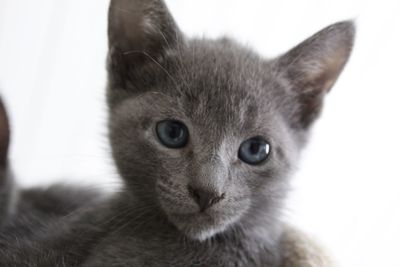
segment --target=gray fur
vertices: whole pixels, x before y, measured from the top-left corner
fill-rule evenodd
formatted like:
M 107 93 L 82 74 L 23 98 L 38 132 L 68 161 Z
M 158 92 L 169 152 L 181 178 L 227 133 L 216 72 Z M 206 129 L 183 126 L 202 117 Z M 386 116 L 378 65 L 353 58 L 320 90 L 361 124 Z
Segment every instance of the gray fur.
M 0 237 L 0 266 L 277 266 L 281 265 L 280 239 L 283 231 L 280 214 L 287 191 L 289 178 L 307 138 L 311 126 L 320 113 L 324 95 L 330 90 L 349 57 L 353 43 L 354 27 L 352 22 L 341 22 L 324 29 L 284 55 L 270 60 L 265 60 L 252 51 L 227 38 L 213 40 L 203 39 L 187 39 L 178 28 L 161 0 L 113 0 L 110 7 L 109 28 L 108 84 L 109 124 L 110 139 L 114 160 L 125 185 L 124 190 L 109 199 L 101 199 L 78 190 L 74 194 L 52 201 L 64 207 L 76 202 L 58 214 L 50 210 L 46 215 L 35 213 L 37 209 L 32 207 L 26 214 L 19 213 L 4 227 Z M 176 119 L 185 123 L 190 133 L 189 145 L 181 149 L 167 149 L 158 140 L 155 131 L 155 123 L 165 119 Z M 261 134 L 270 144 L 272 150 L 268 161 L 252 167 L 237 158 L 240 142 Z M 202 212 L 187 188 L 193 184 L 197 187 L 224 196 L 222 200 Z M 46 202 L 48 195 L 39 193 L 32 201 L 42 198 Z M 27 223 L 26 216 L 32 221 Z

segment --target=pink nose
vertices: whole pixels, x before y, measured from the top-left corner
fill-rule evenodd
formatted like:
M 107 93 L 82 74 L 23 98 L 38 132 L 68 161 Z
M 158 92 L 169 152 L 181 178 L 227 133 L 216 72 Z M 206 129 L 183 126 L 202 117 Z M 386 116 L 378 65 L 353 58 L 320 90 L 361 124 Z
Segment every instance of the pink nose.
M 225 198 L 225 193 L 219 194 L 215 192 L 209 190 L 205 190 L 201 188 L 195 188 L 191 186 L 188 186 L 188 190 L 190 195 L 195 201 L 198 205 L 200 209 L 201 213 L 207 209 L 216 204 Z

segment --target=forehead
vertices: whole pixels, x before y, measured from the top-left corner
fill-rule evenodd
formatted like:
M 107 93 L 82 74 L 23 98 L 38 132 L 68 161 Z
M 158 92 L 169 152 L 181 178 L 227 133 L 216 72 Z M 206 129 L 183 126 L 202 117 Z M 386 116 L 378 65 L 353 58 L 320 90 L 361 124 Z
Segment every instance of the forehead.
M 247 127 L 256 125 L 258 121 L 263 120 L 272 108 L 273 80 L 269 73 L 268 64 L 251 51 L 227 40 L 222 39 L 214 41 L 195 40 L 170 53 L 168 59 L 172 85 L 171 93 L 177 95 L 185 112 L 198 123 L 207 124 L 213 127 Z

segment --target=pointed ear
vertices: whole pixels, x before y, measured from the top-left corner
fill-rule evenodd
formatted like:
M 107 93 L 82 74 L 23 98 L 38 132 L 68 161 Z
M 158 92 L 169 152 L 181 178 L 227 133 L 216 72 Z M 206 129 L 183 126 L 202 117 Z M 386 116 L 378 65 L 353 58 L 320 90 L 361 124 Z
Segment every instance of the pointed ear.
M 354 22 L 346 21 L 334 24 L 317 33 L 276 60 L 280 74 L 281 73 L 288 78 L 292 88 L 291 94 L 295 96 L 295 103 L 291 103 L 298 108 L 291 113 L 291 120 L 295 127 L 307 128 L 315 119 L 319 114 L 322 107 L 323 97 L 330 90 L 334 84 L 349 58 L 353 45 L 355 30 Z
M 139 68 L 144 64 L 160 60 L 164 55 L 167 49 L 174 47 L 181 38 L 181 34 L 165 4 L 162 0 L 112 0 L 110 5 L 109 14 L 109 26 L 108 30 L 110 54 L 112 60 L 122 60 L 126 62 L 131 66 Z
M 0 98 L 0 169 L 5 167 L 6 166 L 8 153 L 9 139 L 10 132 L 9 128 L 8 117 L 5 108 Z

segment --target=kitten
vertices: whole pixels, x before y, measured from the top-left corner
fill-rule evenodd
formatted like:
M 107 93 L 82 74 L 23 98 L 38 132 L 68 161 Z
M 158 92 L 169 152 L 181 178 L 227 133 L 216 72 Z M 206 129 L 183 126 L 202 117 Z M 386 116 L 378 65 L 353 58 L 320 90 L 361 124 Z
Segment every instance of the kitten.
M 0 98 L 0 227 L 4 222 L 9 215 L 11 207 L 10 203 L 12 199 L 12 180 L 8 169 L 7 158 L 9 143 L 9 124 L 7 115 L 4 106 Z
M 310 128 L 320 113 L 325 94 L 330 90 L 347 61 L 353 45 L 354 29 L 352 22 L 342 22 L 329 26 L 283 55 L 271 60 L 265 60 L 252 51 L 226 38 L 212 40 L 186 38 L 176 25 L 165 4 L 160 0 L 112 0 L 109 15 L 108 96 L 109 116 L 109 136 L 114 160 L 125 185 L 124 190 L 107 199 L 91 201 L 89 205 L 73 208 L 61 215 L 43 218 L 34 214 L 34 224 L 21 219 L 18 211 L 13 220 L 4 227 L 0 236 L 0 266 L 281 266 L 280 241 L 285 228 L 280 216 L 292 170 L 307 139 Z M 59 196 L 59 201 L 68 203 L 72 199 Z M 79 192 L 77 199 L 85 196 L 85 192 Z

